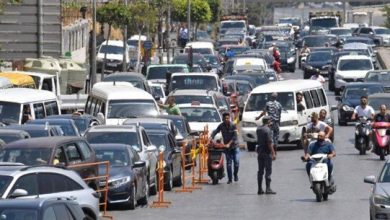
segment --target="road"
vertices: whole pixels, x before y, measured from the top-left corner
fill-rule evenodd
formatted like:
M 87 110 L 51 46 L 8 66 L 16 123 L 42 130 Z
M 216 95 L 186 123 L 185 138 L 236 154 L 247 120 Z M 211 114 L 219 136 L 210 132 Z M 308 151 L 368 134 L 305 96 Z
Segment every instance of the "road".
M 157 209 L 146 207 L 138 207 L 132 211 L 114 209 L 109 212 L 116 219 L 172 219 L 177 218 L 194 219 L 252 219 L 256 218 L 277 220 L 282 219 L 296 220 L 309 219 L 326 220 L 330 218 L 337 220 L 345 219 L 364 220 L 369 219 L 369 212 L 368 199 L 371 186 L 362 182 L 365 176 L 378 173 L 383 163 L 372 153 L 360 157 L 353 146 L 354 134 L 354 126 L 339 127 L 336 122 L 335 131 L 335 143 L 337 155 L 334 160 L 335 178 L 338 191 L 329 197 L 329 201 L 317 203 L 314 195 L 310 188 L 309 182 L 304 168 L 305 164 L 301 162 L 300 157 L 304 151 L 296 149 L 287 149 L 279 151 L 276 160 L 273 165 L 273 176 L 272 189 L 277 191 L 277 195 L 257 195 L 257 184 L 256 180 L 257 170 L 257 162 L 256 153 L 241 151 L 239 181 L 228 186 L 226 177 L 217 185 L 201 185 L 203 189 L 189 193 L 181 193 L 169 192 L 165 194 L 165 198 L 173 203 L 167 209 Z M 283 73 L 284 78 L 289 79 L 302 78 L 302 71 L 298 70 L 294 73 Z M 331 104 L 336 104 L 333 94 L 327 93 Z M 155 195 L 150 200 L 156 200 Z

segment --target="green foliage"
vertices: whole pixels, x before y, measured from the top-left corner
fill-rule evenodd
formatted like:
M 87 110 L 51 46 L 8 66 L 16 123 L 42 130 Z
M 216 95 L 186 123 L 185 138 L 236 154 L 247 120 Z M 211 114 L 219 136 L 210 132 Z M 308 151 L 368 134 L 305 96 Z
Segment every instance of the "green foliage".
M 211 21 L 212 23 L 220 21 L 219 20 L 219 19 L 221 12 L 221 0 L 208 0 L 208 3 L 212 14 Z
M 209 4 L 206 1 L 202 0 L 190 0 L 191 2 L 191 21 L 195 23 L 201 23 L 210 22 L 211 20 L 212 15 Z M 187 0 L 174 0 L 172 1 L 173 11 L 173 19 L 177 21 L 181 21 L 183 22 L 187 20 Z
M 154 28 L 157 20 L 157 12 L 156 8 L 149 4 L 145 2 L 137 2 L 133 4 L 130 4 L 128 9 L 129 9 L 131 15 L 131 19 L 129 23 L 130 27 L 134 29 L 139 33 L 143 32 L 144 29 L 148 27 L 150 32 L 151 30 L 152 32 Z
M 385 21 L 384 26 L 388 28 L 390 28 L 390 6 L 386 5 L 383 6 L 385 7 L 380 10 L 383 12 L 383 16 L 385 17 Z
M 106 23 L 112 26 L 117 27 L 122 27 L 127 24 L 131 21 L 131 13 L 128 7 L 118 1 L 110 1 L 109 3 L 105 4 L 97 9 L 96 14 L 96 18 L 98 22 L 102 23 Z

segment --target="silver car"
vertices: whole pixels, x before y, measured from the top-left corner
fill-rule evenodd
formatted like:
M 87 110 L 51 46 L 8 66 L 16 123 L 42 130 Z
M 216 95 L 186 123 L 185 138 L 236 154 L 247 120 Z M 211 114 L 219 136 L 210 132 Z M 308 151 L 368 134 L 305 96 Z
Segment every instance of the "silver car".
M 62 168 L 43 166 L 37 166 L 31 167 L 20 164 L 0 163 L 0 199 L 35 198 L 39 196 L 41 198 L 60 198 L 64 197 L 74 199 L 78 202 L 88 219 L 99 219 L 99 197 L 97 192 L 87 186 L 87 185 L 76 172 Z
M 385 219 L 389 219 L 390 217 L 390 164 L 390 160 L 387 160 L 382 169 L 377 179 L 375 176 L 368 176 L 364 178 L 364 182 L 367 183 L 373 184 L 372 193 L 369 200 L 370 202 L 370 220 Z

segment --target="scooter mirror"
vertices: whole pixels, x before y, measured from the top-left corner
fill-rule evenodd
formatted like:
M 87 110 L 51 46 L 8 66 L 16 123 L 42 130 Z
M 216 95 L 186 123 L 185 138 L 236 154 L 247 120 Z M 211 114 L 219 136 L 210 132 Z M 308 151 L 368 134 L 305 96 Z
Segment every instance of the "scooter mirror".
M 387 129 L 386 131 L 386 135 L 390 136 L 390 129 Z

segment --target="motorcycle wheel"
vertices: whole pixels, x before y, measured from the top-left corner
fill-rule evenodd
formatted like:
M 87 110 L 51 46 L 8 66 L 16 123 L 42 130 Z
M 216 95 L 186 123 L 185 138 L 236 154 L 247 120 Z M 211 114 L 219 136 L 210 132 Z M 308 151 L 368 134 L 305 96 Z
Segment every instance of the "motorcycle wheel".
M 367 145 L 366 147 L 367 143 L 365 142 L 360 144 L 358 145 L 360 145 L 359 148 L 359 154 L 361 155 L 365 155 L 366 153 Z
M 212 184 L 214 185 L 218 184 L 218 172 L 216 171 L 215 170 L 212 174 Z
M 384 148 L 380 148 L 379 151 L 380 156 L 380 160 L 384 160 L 385 159 L 385 155 Z
M 315 183 L 313 187 L 313 190 L 316 196 L 316 200 L 317 202 L 321 202 L 322 200 L 322 195 L 323 197 L 321 190 L 321 183 Z

